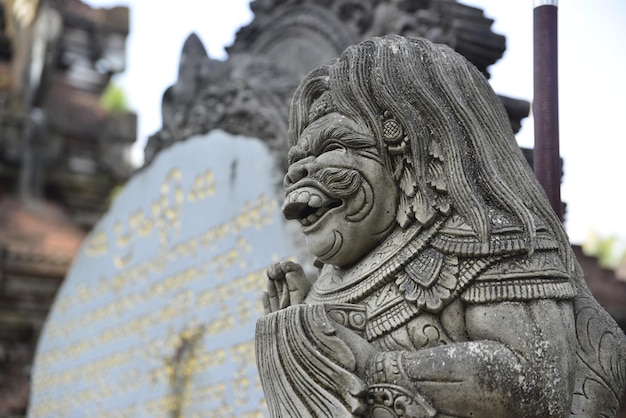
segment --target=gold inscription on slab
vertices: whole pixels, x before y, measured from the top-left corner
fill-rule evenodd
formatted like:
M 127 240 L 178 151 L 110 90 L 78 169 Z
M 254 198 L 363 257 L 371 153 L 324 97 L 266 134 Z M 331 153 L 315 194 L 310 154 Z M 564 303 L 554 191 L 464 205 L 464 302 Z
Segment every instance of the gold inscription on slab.
M 109 257 L 115 267 L 112 274 L 99 276 L 94 285 L 79 284 L 73 293 L 58 300 L 56 306 L 60 313 L 81 312 L 60 324 L 52 316 L 46 328 L 47 338 L 63 341 L 89 329 L 100 330 L 69 345 L 40 352 L 37 360 L 39 369 L 56 371 L 40 375 L 33 385 L 33 390 L 43 393 L 53 388 L 70 387 L 78 380 L 92 383 L 69 397 L 47 399 L 33 407 L 33 416 L 70 416 L 74 405 L 103 403 L 144 390 L 146 385 L 155 388 L 167 386 L 171 391 L 141 404 L 131 403 L 114 411 L 116 417 L 134 417 L 141 411 L 155 417 L 180 416 L 187 406 L 198 403 L 214 405 L 202 412 L 190 416 L 215 417 L 233 416 L 237 407 L 250 402 L 249 391 L 260 391 L 260 384 L 256 375 L 252 334 L 247 342 L 209 350 L 207 343 L 258 317 L 262 311 L 261 302 L 247 296 L 260 294 L 264 286 L 266 265 L 249 272 L 247 259 L 254 249 L 246 236 L 247 231 L 257 231 L 272 224 L 278 209 L 277 201 L 264 194 L 249 201 L 230 219 L 181 239 L 181 215 L 185 204 L 210 204 L 217 191 L 213 172 L 209 170 L 195 176 L 190 188 L 184 191 L 182 170 L 173 169 L 166 176 L 156 197 L 124 218 L 115 220 L 111 229 L 94 231 L 84 247 L 84 256 L 90 259 Z M 228 365 L 235 372 L 217 383 L 203 384 L 194 378 L 201 374 L 210 374 Z M 157 240 L 155 256 L 146 260 L 136 260 L 137 248 Z M 60 370 L 54 367 L 66 358 L 90 358 Z M 115 385 L 107 383 L 106 375 L 116 370 L 122 371 Z M 262 416 L 263 404 L 242 416 L 251 418 Z M 227 392 L 235 395 L 235 405 L 223 404 Z M 200 308 L 214 313 L 202 318 L 193 315 Z M 135 366 L 138 359 L 150 365 L 149 370 L 140 370 Z M 188 318 L 186 328 L 176 329 L 181 318 Z M 123 344 L 130 338 L 135 338 L 131 349 Z M 156 310 L 146 310 L 145 306 L 161 306 Z M 168 333 L 152 332 L 170 327 Z M 172 272 L 173 266 L 186 266 Z M 84 356 L 97 351 L 97 357 Z M 116 318 L 125 318 L 123 322 L 111 321 Z M 211 285 L 197 286 L 205 280 Z M 93 416 L 111 416 L 104 412 Z M 225 281 L 226 275 L 236 278 Z

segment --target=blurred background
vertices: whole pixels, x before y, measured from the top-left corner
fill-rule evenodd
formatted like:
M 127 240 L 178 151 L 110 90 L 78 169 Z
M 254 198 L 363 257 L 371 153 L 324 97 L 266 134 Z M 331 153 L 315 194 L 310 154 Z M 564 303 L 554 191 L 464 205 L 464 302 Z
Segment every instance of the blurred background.
M 255 16 L 247 0 L 112 1 L 108 0 L 0 0 L 0 417 L 25 415 L 29 388 L 29 373 L 37 339 L 58 288 L 83 240 L 128 178 L 147 161 L 143 151 L 152 136 L 160 141 L 165 136 L 163 93 L 180 79 L 181 51 L 190 34 L 195 33 L 213 61 L 228 61 L 227 47 L 235 42 L 238 30 L 254 22 Z M 562 199 L 566 206 L 565 225 L 594 294 L 624 328 L 626 323 L 626 222 L 622 217 L 626 203 L 624 166 L 626 143 L 622 121 L 626 97 L 626 55 L 621 44 L 626 37 L 626 3 L 620 0 L 562 0 L 559 5 L 560 148 L 563 162 Z M 493 33 L 506 38 L 504 53 L 496 53 L 484 69 L 497 93 L 508 98 L 520 147 L 533 148 L 533 117 L 523 114 L 533 96 L 533 10 L 531 2 L 505 2 L 497 0 L 458 1 L 479 10 Z M 456 3 L 450 0 L 390 1 L 414 9 Z M 266 1 L 256 0 L 256 8 L 263 13 Z

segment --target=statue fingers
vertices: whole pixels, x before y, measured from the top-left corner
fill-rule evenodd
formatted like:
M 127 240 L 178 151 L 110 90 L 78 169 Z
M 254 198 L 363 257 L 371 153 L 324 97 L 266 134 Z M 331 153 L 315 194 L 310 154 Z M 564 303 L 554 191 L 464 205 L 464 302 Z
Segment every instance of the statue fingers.
M 288 292 L 284 280 L 272 280 L 273 284 L 275 287 L 278 299 L 280 300 L 281 299 L 283 294 Z
M 283 309 L 289 307 L 291 304 L 290 296 L 290 292 L 288 289 L 284 289 L 284 290 L 280 296 L 280 298 L 279 309 Z
M 302 304 L 311 287 L 311 283 L 306 276 L 300 264 L 292 262 L 285 262 L 283 269 L 285 272 L 285 279 L 290 295 L 291 304 Z
M 284 260 L 286 261 L 279 262 L 281 270 L 286 274 L 289 272 L 298 272 L 298 271 L 304 274 L 303 271 L 302 267 L 299 263 L 292 261 L 288 260 Z
M 282 266 L 282 262 L 277 262 L 270 265 L 270 266 L 267 270 L 267 277 L 271 280 L 284 280 L 284 272 Z
M 267 285 L 268 305 L 271 313 L 272 312 L 279 310 L 279 295 L 276 288 L 274 280 L 268 280 Z
M 272 312 L 271 308 L 270 307 L 270 302 L 268 292 L 263 292 L 262 297 L 262 303 L 265 316 L 266 315 Z
M 308 294 L 311 287 L 311 284 L 305 276 L 296 278 L 298 280 L 289 280 L 287 281 L 291 302 L 293 304 L 300 304 L 304 302 L 304 300 Z
M 293 304 L 299 304 L 303 302 L 311 286 L 300 264 L 292 261 L 283 261 L 272 264 L 267 270 L 268 282 L 269 307 L 272 311 L 285 308 Z

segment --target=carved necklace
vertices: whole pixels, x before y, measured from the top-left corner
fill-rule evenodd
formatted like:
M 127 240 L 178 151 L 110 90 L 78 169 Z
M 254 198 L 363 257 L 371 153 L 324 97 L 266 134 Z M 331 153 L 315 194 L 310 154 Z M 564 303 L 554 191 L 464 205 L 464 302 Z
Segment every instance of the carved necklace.
M 397 229 L 359 263 L 349 268 L 342 268 L 331 265 L 325 265 L 322 269 L 320 276 L 313 286 L 307 301 L 315 303 L 356 303 L 395 279 L 397 274 L 402 271 L 405 266 L 419 255 L 431 239 L 442 227 L 447 218 L 442 218 L 436 220 L 428 229 L 415 224 L 404 230 Z

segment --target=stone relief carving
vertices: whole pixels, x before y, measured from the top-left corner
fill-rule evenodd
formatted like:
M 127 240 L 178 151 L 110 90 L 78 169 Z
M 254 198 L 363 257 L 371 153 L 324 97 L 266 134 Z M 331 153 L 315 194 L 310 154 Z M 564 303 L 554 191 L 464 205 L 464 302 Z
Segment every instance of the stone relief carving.
M 216 129 L 222 129 L 234 134 L 245 135 L 264 139 L 273 151 L 282 150 L 286 141 L 287 121 L 286 110 L 296 83 L 280 66 L 270 60 L 241 54 L 226 61 L 210 59 L 197 35 L 191 35 L 184 44 L 179 71 L 179 81 L 164 92 L 162 104 L 163 128 L 150 138 L 146 151 L 146 161 L 151 161 L 158 151 L 178 141 Z
M 264 297 L 266 315 L 257 322 L 256 347 L 259 370 L 271 417 L 615 417 L 626 379 L 626 345 L 623 333 L 589 293 L 565 233 L 518 148 L 505 111 L 481 73 L 452 49 L 423 40 L 391 36 L 374 38 L 347 49 L 340 58 L 311 72 L 298 87 L 292 103 L 289 126 L 289 169 L 284 180 L 286 198 L 282 209 L 286 218 L 298 221 L 321 271 L 313 284 L 296 262 L 280 261 L 268 270 L 268 289 Z
M 485 17 L 482 10 L 448 0 L 395 1 L 390 0 L 256 0 L 249 5 L 255 14 L 254 20 L 238 31 L 234 44 L 227 49 L 229 56 L 224 62 L 209 57 L 197 36 L 191 35 L 182 50 L 178 81 L 164 93 L 162 107 L 163 128 L 150 137 L 145 150 L 145 160 L 149 163 L 159 151 L 178 141 L 216 129 L 258 138 L 267 142 L 285 169 L 287 109 L 299 81 L 310 71 L 337 56 L 348 46 L 369 37 L 393 33 L 408 36 L 421 36 L 436 42 L 447 43 L 465 56 L 484 73 L 488 74 L 487 68 L 501 57 L 505 49 L 505 37 L 491 31 L 492 20 Z M 528 115 L 529 103 L 522 100 L 503 98 L 513 126 L 519 129 L 521 119 Z
M 409 37 L 423 37 L 437 43 L 446 43 L 473 62 L 483 73 L 487 74 L 487 68 L 501 57 L 505 49 L 505 36 L 493 33 L 490 28 L 493 21 L 484 17 L 482 10 L 450 0 L 420 0 L 414 1 L 380 0 L 255 0 L 250 4 L 256 19 L 239 31 L 234 44 L 228 49 L 229 53 L 248 52 L 258 53 L 271 51 L 273 43 L 296 33 L 308 32 L 307 37 L 313 32 L 320 33 L 336 50 L 336 56 L 349 45 L 364 39 L 393 33 Z M 285 51 L 275 51 L 273 59 L 289 57 Z

